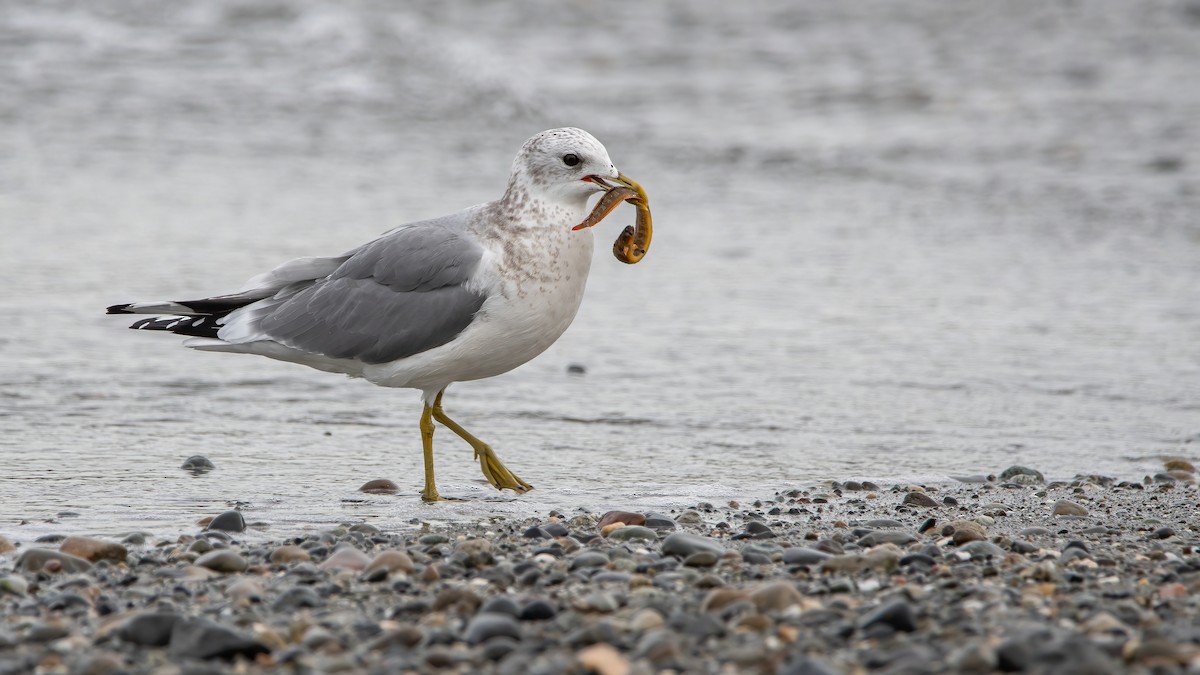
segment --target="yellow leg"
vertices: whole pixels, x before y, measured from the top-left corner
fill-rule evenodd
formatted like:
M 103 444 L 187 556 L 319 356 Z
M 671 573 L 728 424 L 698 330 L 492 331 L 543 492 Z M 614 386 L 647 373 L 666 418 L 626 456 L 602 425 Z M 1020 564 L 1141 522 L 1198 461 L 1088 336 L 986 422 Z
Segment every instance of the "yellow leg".
M 432 418 L 433 410 L 430 406 L 425 405 L 421 416 L 420 423 L 424 455 L 425 483 L 421 496 L 424 501 L 432 502 L 441 500 L 435 485 L 433 451 L 433 436 L 435 427 Z
M 434 418 L 466 441 L 474 449 L 474 458 L 480 461 L 482 471 L 486 479 L 498 489 L 511 489 L 519 493 L 530 491 L 533 487 L 507 469 L 489 446 L 471 434 L 447 416 L 441 406 L 443 392 L 439 392 L 433 405 L 432 412 Z

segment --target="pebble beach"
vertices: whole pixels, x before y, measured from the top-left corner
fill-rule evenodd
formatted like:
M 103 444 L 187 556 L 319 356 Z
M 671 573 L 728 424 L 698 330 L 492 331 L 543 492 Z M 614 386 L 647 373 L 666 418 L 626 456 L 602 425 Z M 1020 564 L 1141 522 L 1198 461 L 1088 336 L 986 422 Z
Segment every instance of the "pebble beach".
M 0 673 L 210 673 L 226 672 L 687 673 L 1175 673 L 1200 673 L 1200 562 L 1194 466 L 1185 459 L 1168 459 L 1159 474 L 1126 479 L 1082 474 L 1070 481 L 1048 481 L 1035 469 L 1018 466 L 934 485 L 833 481 L 725 503 L 702 502 L 666 513 L 556 511 L 537 517 L 436 525 L 413 521 L 393 531 L 354 521 L 320 531 L 282 533 L 232 510 L 204 518 L 191 530 L 170 539 L 133 531 L 120 539 L 51 533 L 27 542 L 16 527 L 0 536 Z M 387 491 L 386 481 L 363 487 Z

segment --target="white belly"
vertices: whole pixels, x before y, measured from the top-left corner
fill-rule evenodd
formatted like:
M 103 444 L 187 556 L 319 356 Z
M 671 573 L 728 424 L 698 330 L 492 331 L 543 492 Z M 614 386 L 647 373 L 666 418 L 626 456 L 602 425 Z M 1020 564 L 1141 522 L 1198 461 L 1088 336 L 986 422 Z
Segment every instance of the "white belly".
M 461 334 L 448 344 L 398 361 L 364 367 L 363 376 L 373 383 L 384 386 L 418 388 L 427 392 L 440 390 L 451 383 L 495 376 L 520 366 L 543 352 L 563 334 L 575 316 L 583 296 L 592 257 L 593 241 L 591 230 L 575 231 L 564 227 L 553 234 L 545 231 L 535 232 L 481 261 L 489 289 L 489 296 L 475 319 Z

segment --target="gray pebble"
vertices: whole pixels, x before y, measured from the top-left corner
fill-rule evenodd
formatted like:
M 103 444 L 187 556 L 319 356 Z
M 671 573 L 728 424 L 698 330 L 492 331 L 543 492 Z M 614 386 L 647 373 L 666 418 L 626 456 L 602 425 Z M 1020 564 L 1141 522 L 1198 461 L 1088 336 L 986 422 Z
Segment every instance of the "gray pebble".
M 685 558 L 700 551 L 708 551 L 719 557 L 724 554 L 724 548 L 720 543 L 713 539 L 689 533 L 678 532 L 670 535 L 662 542 L 662 554 Z
M 913 491 L 906 494 L 902 502 L 903 504 L 925 508 L 938 507 L 938 502 L 924 492 Z
M 646 521 L 643 525 L 651 529 L 658 530 L 675 530 L 677 527 L 675 520 L 669 516 L 656 512 L 648 512 L 646 515 Z
M 1039 484 L 1045 482 L 1043 474 L 1037 470 L 1018 465 L 1012 465 L 999 474 L 999 480 L 1014 482 L 1021 484 Z
M 116 634 L 121 640 L 140 646 L 162 647 L 168 645 L 175 622 L 180 618 L 175 613 L 152 612 L 132 616 L 124 621 L 116 630 Z
M 658 541 L 658 535 L 655 530 L 642 526 L 627 526 L 616 529 L 610 532 L 607 538 L 613 541 Z
M 214 464 L 206 457 L 201 455 L 193 455 L 185 460 L 181 466 L 182 469 L 189 471 L 197 475 L 209 472 L 215 468 Z
M 586 551 L 573 557 L 570 564 L 570 570 L 594 567 L 601 567 L 606 566 L 609 562 L 609 558 L 602 553 L 595 551 Z
M 195 565 L 224 573 L 236 573 L 245 571 L 248 567 L 248 563 L 240 554 L 230 549 L 219 549 L 208 552 L 195 561 Z
M 172 660 L 195 658 L 200 659 L 213 659 L 217 658 L 229 660 L 239 656 L 253 660 L 256 655 L 270 652 L 269 648 L 257 640 L 238 631 L 204 618 L 190 617 L 177 620 L 172 631 L 168 652 Z
M 783 560 L 785 564 L 792 565 L 817 565 L 833 556 L 829 553 L 809 548 L 793 547 L 783 551 Z
M 220 514 L 213 519 L 206 528 L 209 530 L 217 530 L 227 532 L 243 532 L 246 528 L 246 523 L 240 511 L 232 510 Z
M 464 639 L 470 644 L 479 644 L 496 637 L 507 637 L 518 641 L 522 638 L 519 625 L 510 614 L 482 612 L 475 615 L 468 624 L 464 633 Z
M 902 600 L 895 600 L 879 607 L 862 618 L 861 625 L 865 629 L 878 624 L 885 624 L 897 631 L 906 632 L 914 632 L 918 628 L 916 618 L 910 605 Z
M 895 544 L 901 546 L 917 541 L 916 537 L 907 532 L 892 530 L 873 531 L 859 539 L 857 543 L 864 548 L 872 547 L 887 543 Z
M 519 614 L 519 619 L 523 621 L 537 621 L 552 619 L 557 613 L 555 606 L 546 600 L 539 599 L 535 599 L 526 604 Z
M 483 612 L 499 614 L 505 614 L 514 617 L 518 617 L 522 612 L 515 601 L 506 595 L 492 597 L 482 605 L 479 611 Z
M 983 540 L 976 540 L 959 547 L 959 550 L 970 555 L 972 559 L 989 557 L 1002 558 L 1005 554 L 1004 550 L 992 542 Z

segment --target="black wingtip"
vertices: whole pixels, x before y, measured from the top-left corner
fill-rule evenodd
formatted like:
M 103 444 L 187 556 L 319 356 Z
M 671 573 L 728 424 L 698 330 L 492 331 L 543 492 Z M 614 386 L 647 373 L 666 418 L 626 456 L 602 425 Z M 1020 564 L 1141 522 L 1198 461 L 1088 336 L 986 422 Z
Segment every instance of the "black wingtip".
M 130 314 L 135 313 L 127 310 L 130 305 L 131 304 L 127 303 L 107 307 L 106 314 Z

